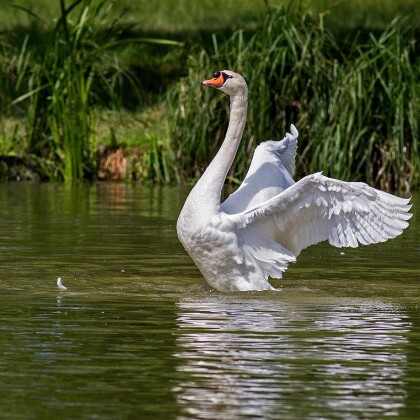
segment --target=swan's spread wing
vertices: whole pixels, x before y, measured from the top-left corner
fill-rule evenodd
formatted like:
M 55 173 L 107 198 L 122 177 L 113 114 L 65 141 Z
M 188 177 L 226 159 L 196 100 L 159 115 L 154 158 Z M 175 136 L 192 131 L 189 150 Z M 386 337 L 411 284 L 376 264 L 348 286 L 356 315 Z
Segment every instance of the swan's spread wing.
M 291 129 L 291 134 L 287 133 L 285 138 L 280 141 L 267 141 L 259 145 L 255 150 L 248 173 L 240 187 L 223 202 L 221 206 L 222 211 L 230 214 L 242 212 L 246 210 L 254 207 L 268 200 L 277 195 L 294 183 L 293 178 L 298 135 L 296 128 L 292 124 Z
M 301 250 L 313 244 L 326 240 L 331 244 L 337 247 L 357 247 L 359 243 L 364 245 L 386 241 L 399 235 L 408 225 L 407 220 L 411 218 L 409 199 L 403 199 L 375 189 L 363 183 L 355 182 L 344 182 L 328 178 L 319 173 L 305 177 L 275 197 L 258 206 L 238 214 L 227 215 L 238 229 L 253 225 L 263 227 L 269 225 L 273 231 L 272 236 L 277 242 L 297 256 Z

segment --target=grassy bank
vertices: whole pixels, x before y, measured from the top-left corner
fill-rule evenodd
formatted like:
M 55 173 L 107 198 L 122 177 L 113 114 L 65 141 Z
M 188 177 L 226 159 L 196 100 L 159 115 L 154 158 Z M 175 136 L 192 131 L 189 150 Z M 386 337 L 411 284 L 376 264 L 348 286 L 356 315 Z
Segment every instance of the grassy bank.
M 203 0 L 195 2 L 188 0 L 164 0 L 160 1 L 140 0 L 119 0 L 113 2 L 112 14 L 116 16 L 124 12 L 124 26 L 136 25 L 137 29 L 150 33 L 171 34 L 178 36 L 188 33 L 251 28 L 255 28 L 255 21 L 258 16 L 266 12 L 268 8 L 283 6 L 294 13 L 306 12 L 316 19 L 321 13 L 324 17 L 326 25 L 331 29 L 344 30 L 359 28 L 383 30 L 397 14 L 411 16 L 413 24 L 418 24 L 418 15 L 420 11 L 420 3 L 416 0 L 340 0 L 224 0 L 222 5 L 216 5 L 213 0 Z M 44 20 L 52 20 L 60 14 L 60 6 L 58 1 L 44 0 L 17 0 L 13 2 L 6 0 L 0 0 L 0 27 L 5 31 L 13 31 L 20 26 L 27 26 L 32 22 L 28 14 L 12 6 L 19 5 L 32 10 L 41 15 Z
M 418 138 L 419 92 L 419 69 L 416 28 L 418 13 L 417 1 L 383 1 L 367 0 L 349 9 L 346 2 L 335 3 L 327 1 L 287 3 L 287 8 L 274 8 L 275 1 L 223 1 L 223 13 L 210 2 L 130 2 L 117 2 L 63 1 L 66 6 L 76 4 L 67 17 L 68 35 L 62 21 L 52 18 L 63 14 L 59 1 L 50 3 L 39 19 L 5 4 L 0 19 L 3 24 L 0 76 L 2 85 L 0 135 L 0 156 L 21 158 L 22 166 L 33 164 L 45 179 L 90 177 L 97 173 L 114 178 L 116 167 L 120 176 L 147 179 L 156 182 L 174 182 L 199 176 L 221 142 L 226 125 L 228 101 L 218 92 L 199 89 L 199 82 L 218 68 L 231 68 L 245 74 L 251 89 L 249 121 L 239 155 L 229 176 L 232 181 L 241 178 L 246 170 L 253 147 L 264 139 L 280 137 L 290 122 L 296 123 L 301 133 L 298 175 L 318 170 L 340 178 L 366 181 L 382 188 L 407 190 L 419 186 Z M 157 38 L 182 42 L 181 46 L 139 42 L 143 38 Z M 393 20 L 395 14 L 408 12 L 410 16 Z M 34 10 L 42 10 L 43 0 L 39 0 Z M 24 0 L 21 5 L 29 8 L 34 3 Z M 65 136 L 73 131 L 73 137 L 66 140 Z M 72 164 L 70 158 L 75 156 L 78 163 Z M 95 157 L 95 148 L 102 156 Z
M 173 106 L 169 115 L 175 115 L 173 136 L 180 164 L 186 178 L 198 176 L 222 142 L 226 125 L 228 101 L 223 96 L 212 91 L 202 91 L 199 87 L 200 80 L 213 63 L 221 63 L 221 67 L 237 69 L 247 78 L 250 88 L 249 121 L 234 165 L 230 174 L 232 179 L 241 178 L 249 164 L 253 149 L 262 139 L 281 138 L 290 124 L 295 123 L 301 132 L 297 172 L 302 175 L 322 169 L 326 175 L 343 179 L 364 180 L 381 188 L 407 190 L 419 183 L 419 157 L 420 74 L 413 35 L 402 20 L 397 19 L 378 37 L 372 35 L 365 41 L 351 38 L 339 44 L 336 37 L 308 15 L 296 16 L 287 14 L 284 9 L 279 9 L 267 16 L 260 28 L 250 39 L 245 40 L 242 31 L 235 32 L 231 38 L 220 44 L 214 36 L 214 51 L 193 55 L 189 66 L 191 74 L 180 82 L 174 95 L 168 102 Z

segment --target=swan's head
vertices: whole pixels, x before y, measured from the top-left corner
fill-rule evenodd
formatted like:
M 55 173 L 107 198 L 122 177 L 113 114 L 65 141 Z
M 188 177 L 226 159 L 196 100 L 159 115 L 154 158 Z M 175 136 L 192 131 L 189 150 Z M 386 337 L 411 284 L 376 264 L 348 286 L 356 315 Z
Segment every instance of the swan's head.
M 211 79 L 204 80 L 201 85 L 210 86 L 221 90 L 230 96 L 235 96 L 239 95 L 244 96 L 247 94 L 247 84 L 244 78 L 239 74 L 229 70 L 217 70 Z

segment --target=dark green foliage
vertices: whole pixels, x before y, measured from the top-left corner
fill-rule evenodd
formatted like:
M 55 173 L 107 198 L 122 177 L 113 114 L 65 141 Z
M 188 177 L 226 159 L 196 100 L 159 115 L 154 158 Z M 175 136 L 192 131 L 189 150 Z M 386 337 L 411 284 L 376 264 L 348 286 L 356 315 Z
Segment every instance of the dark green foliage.
M 200 89 L 200 82 L 211 75 L 215 69 L 228 68 L 242 73 L 249 83 L 250 95 L 248 122 L 229 180 L 236 183 L 244 176 L 256 145 L 265 139 L 280 138 L 293 122 L 300 132 L 297 172 L 298 177 L 321 170 L 327 175 L 349 180 L 364 180 L 380 188 L 408 190 L 420 186 L 419 165 L 420 65 L 414 30 L 410 20 L 396 18 L 382 33 L 370 34 L 366 28 L 345 38 L 337 26 L 333 34 L 324 28 L 322 14 L 318 20 L 297 10 L 270 9 L 263 20 L 227 36 L 220 35 L 193 37 L 187 40 L 189 46 L 167 60 L 156 44 L 180 44 L 175 42 L 147 38 L 131 24 L 122 25 L 121 16 L 113 18 L 113 0 L 57 0 L 62 14 L 50 24 L 25 8 L 33 21 L 29 28 L 19 32 L 20 41 L 15 44 L 9 36 L 0 37 L 0 124 L 1 154 L 28 157 L 34 162 L 42 179 L 73 179 L 96 176 L 96 136 L 101 142 L 114 141 L 113 148 L 122 147 L 130 133 L 130 145 L 138 150 L 140 168 L 138 177 L 166 183 L 200 176 L 223 140 L 227 125 L 229 101 L 225 95 L 208 88 Z M 148 108 L 137 108 L 139 103 L 152 107 L 140 117 L 146 128 L 129 133 L 130 123 L 119 124 L 113 133 L 106 109 L 118 113 L 124 105 L 134 117 Z M 184 71 L 189 73 L 177 83 L 173 82 Z M 190 46 L 198 38 L 202 44 Z M 132 46 L 142 42 L 141 50 Z M 111 131 L 110 139 L 103 136 Z
M 102 77 L 106 54 L 109 49 L 109 44 L 101 41 L 97 25 L 106 11 L 107 0 L 96 2 L 77 0 L 66 7 L 64 0 L 60 0 L 61 15 L 52 28 L 46 26 L 44 39 L 39 45 L 28 48 L 24 44 L 21 54 L 23 64 L 18 73 L 22 87 L 16 86 L 27 91 L 15 100 L 14 105 L 28 98 L 29 102 L 27 125 L 27 134 L 29 138 L 29 153 L 57 162 L 62 178 L 69 180 L 92 176 L 95 170 L 94 164 L 95 140 L 94 132 L 95 114 L 92 104 L 93 98 L 92 85 L 99 80 L 106 86 L 113 82 Z
M 408 190 L 419 185 L 419 159 L 418 154 L 420 102 L 420 68 L 415 52 L 414 36 L 401 19 L 395 19 L 379 37 L 372 35 L 364 43 L 356 37 L 340 42 L 323 27 L 322 20 L 316 22 L 308 15 L 289 15 L 282 7 L 269 14 L 250 38 L 245 41 L 243 31 L 237 31 L 225 42 L 219 42 L 215 36 L 213 52 L 199 51 L 191 55 L 188 74 L 174 89 L 168 99 L 170 113 L 174 115 L 172 135 L 174 148 L 178 153 L 177 162 L 184 177 L 197 177 L 207 165 L 224 138 L 229 100 L 222 94 L 209 89 L 200 89 L 200 81 L 210 76 L 215 69 L 232 69 L 244 75 L 248 82 L 250 91 L 248 121 L 236 161 L 230 173 L 232 179 L 243 178 L 255 147 L 261 141 L 271 138 L 282 138 L 291 123 L 296 125 L 300 133 L 300 139 L 297 170 L 298 176 L 321 170 L 327 175 L 347 180 L 362 180 L 385 189 L 397 189 Z
M 98 106 L 109 103 L 111 108 L 121 106 L 123 93 L 119 86 L 129 82 L 131 93 L 137 89 L 136 77 L 128 70 L 120 67 L 117 51 L 118 47 L 138 42 L 176 44 L 164 40 L 140 38 L 132 39 L 121 38 L 119 19 L 110 19 L 112 0 L 75 0 L 66 7 L 65 0 L 60 0 L 61 15 L 53 26 L 45 24 L 42 41 L 28 48 L 28 40 L 23 44 L 16 68 L 17 82 L 14 89 L 21 93 L 13 102 L 14 106 L 28 99 L 27 118 L 27 134 L 29 138 L 29 153 L 57 163 L 62 178 L 68 180 L 93 177 L 96 173 L 95 162 L 96 143 L 95 138 L 95 125 Z M 40 25 L 42 20 L 35 16 Z

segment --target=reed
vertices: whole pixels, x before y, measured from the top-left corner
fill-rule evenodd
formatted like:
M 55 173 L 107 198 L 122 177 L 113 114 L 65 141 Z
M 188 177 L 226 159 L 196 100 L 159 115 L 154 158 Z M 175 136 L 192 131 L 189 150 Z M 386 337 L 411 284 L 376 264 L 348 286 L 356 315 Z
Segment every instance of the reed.
M 96 172 L 96 152 L 95 129 L 98 108 L 102 105 L 120 107 L 122 102 L 123 94 L 121 86 L 130 84 L 130 95 L 139 90 L 136 75 L 120 65 L 118 55 L 118 48 L 138 42 L 177 44 L 170 41 L 145 38 L 137 38 L 125 39 L 120 37 L 121 30 L 118 18 L 110 19 L 113 2 L 109 0 L 75 0 L 66 5 L 65 0 L 59 0 L 60 8 L 60 15 L 53 25 L 45 24 L 42 42 L 29 45 L 27 39 L 22 47 L 16 69 L 17 81 L 15 89 L 21 94 L 11 103 L 16 106 L 20 105 L 25 101 L 30 101 L 27 110 L 27 135 L 29 139 L 28 153 L 56 162 L 59 169 L 60 177 L 66 180 L 85 178 L 92 178 Z M 40 25 L 43 20 L 31 11 L 27 11 Z
M 296 15 L 288 13 L 280 7 L 267 15 L 254 34 L 246 39 L 244 34 L 240 29 L 223 43 L 214 35 L 212 51 L 199 50 L 193 53 L 188 64 L 189 74 L 176 85 L 168 97 L 168 106 L 174 118 L 172 125 L 172 147 L 176 152 L 176 161 L 184 178 L 199 176 L 222 141 L 226 128 L 229 100 L 223 95 L 200 89 L 200 81 L 214 68 L 234 69 L 244 75 L 248 82 L 250 90 L 248 122 L 237 158 L 229 174 L 231 180 L 242 178 L 249 164 L 254 147 L 261 141 L 271 138 L 281 138 L 293 121 L 301 132 L 297 169 L 298 176 L 321 170 L 327 175 L 353 181 L 362 180 L 385 189 L 408 190 L 419 185 L 419 159 L 418 154 L 420 102 L 420 68 L 415 52 L 415 38 L 402 19 L 396 19 L 378 36 L 371 35 L 365 42 L 355 35 L 344 40 L 339 39 L 324 27 L 322 17 L 315 21 L 309 14 Z
M 28 99 L 27 133 L 29 140 L 28 153 L 57 162 L 61 178 L 68 180 L 89 176 L 94 172 L 93 157 L 95 145 L 94 137 L 95 111 L 91 108 L 92 84 L 98 74 L 98 66 L 102 63 L 100 53 L 104 46 L 96 43 L 95 22 L 100 17 L 106 1 L 98 2 L 94 5 L 89 1 L 77 0 L 66 7 L 64 0 L 60 0 L 61 15 L 52 28 L 46 23 L 44 41 L 30 48 L 24 45 L 21 52 L 23 65 L 17 69 L 19 80 L 17 88 L 26 91 L 11 102 L 14 106 Z M 41 18 L 34 16 L 40 23 Z

